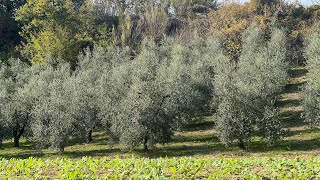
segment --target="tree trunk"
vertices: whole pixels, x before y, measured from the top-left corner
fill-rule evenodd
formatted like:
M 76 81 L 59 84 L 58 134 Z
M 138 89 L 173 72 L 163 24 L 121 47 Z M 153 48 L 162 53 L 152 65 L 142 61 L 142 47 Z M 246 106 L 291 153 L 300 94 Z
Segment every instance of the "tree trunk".
M 64 153 L 64 146 L 61 146 L 59 149 L 60 152 L 63 153 Z
M 92 136 L 93 130 L 91 130 L 88 132 L 87 139 L 87 143 L 89 143 L 93 142 L 93 137 Z
M 148 147 L 147 144 L 148 140 L 147 135 L 144 139 L 143 144 L 144 148 L 143 149 L 144 151 L 148 151 Z
M 24 132 L 26 125 L 25 123 L 22 128 L 18 131 L 19 130 L 14 130 L 12 131 L 14 140 L 14 144 L 13 147 L 19 147 L 20 145 L 19 140 L 20 142 L 20 138 Z
M 246 148 L 242 139 L 240 139 L 239 142 L 238 147 L 243 150 L 246 150 Z
M 1 133 L 0 135 L 0 149 L 2 147 L 3 143 L 3 137 Z
M 18 131 L 17 130 L 13 130 L 13 133 L 14 143 L 13 147 L 19 147 L 19 141 L 20 137 L 18 135 Z

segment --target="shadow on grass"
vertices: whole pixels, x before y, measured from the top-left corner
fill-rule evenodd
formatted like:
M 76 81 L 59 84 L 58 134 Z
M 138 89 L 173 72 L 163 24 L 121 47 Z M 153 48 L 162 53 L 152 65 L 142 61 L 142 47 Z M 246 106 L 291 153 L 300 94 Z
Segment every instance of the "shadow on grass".
M 263 142 L 255 142 L 250 145 L 250 152 L 255 153 L 265 153 L 275 151 L 280 152 L 299 151 L 306 151 L 319 150 L 320 148 L 320 138 L 314 138 L 316 139 L 304 140 L 283 140 L 277 143 L 273 146 L 267 148 L 265 144 L 267 143 Z
M 320 129 L 318 128 L 303 128 L 305 129 L 297 130 L 290 130 L 290 128 L 287 132 L 286 130 L 285 136 L 288 137 L 299 135 L 307 134 L 311 134 L 312 132 L 312 134 L 320 132 Z
M 306 75 L 308 71 L 307 70 L 306 68 L 300 67 L 302 68 L 296 68 L 290 69 L 289 68 L 288 73 L 291 78 L 296 78 Z
M 72 139 L 68 141 L 67 146 L 81 145 L 88 144 L 94 144 L 92 143 L 100 145 L 105 144 L 109 141 L 109 139 L 105 132 L 101 131 L 98 133 L 94 133 L 92 136 L 93 140 L 94 141 L 89 143 L 84 140 L 80 138 L 78 138 Z
M 299 82 L 301 83 L 287 84 L 285 87 L 283 93 L 295 93 L 300 92 L 302 88 L 306 83 L 307 82 Z
M 300 106 L 301 104 L 301 100 L 297 99 L 288 99 L 284 100 L 280 100 L 276 101 L 275 106 L 279 108 L 292 107 Z
M 302 116 L 301 117 L 303 111 L 301 110 L 297 111 L 290 111 L 281 113 L 281 117 L 283 126 L 284 128 L 288 128 L 300 126 L 306 125 L 306 124 L 303 119 Z
M 304 151 L 306 152 L 314 150 L 320 150 L 320 138 L 316 138 L 309 140 L 300 140 L 302 141 L 297 140 L 281 141 L 274 145 L 275 146 L 268 147 L 266 142 L 261 141 L 257 142 L 252 142 L 247 146 L 248 150 L 245 152 L 241 151 L 236 145 L 229 146 L 228 148 L 223 144 L 221 143 L 205 145 L 193 146 L 194 145 L 176 146 L 171 147 L 169 146 L 160 148 L 156 148 L 152 150 L 147 152 L 141 150 L 135 151 L 139 156 L 151 158 L 168 157 L 173 157 L 196 156 L 201 156 L 210 155 L 217 156 L 215 155 L 245 156 L 250 156 L 251 153 L 270 153 L 274 154 L 281 153 L 290 153 L 290 151 Z
M 71 151 L 69 150 L 63 153 L 55 152 L 45 153 L 42 151 L 31 150 L 24 152 L 15 153 L 11 154 L 0 155 L 1 158 L 9 159 L 13 158 L 20 159 L 26 159 L 30 157 L 41 158 L 55 157 L 76 158 L 82 158 L 83 156 L 96 157 L 101 157 L 119 155 L 120 157 L 123 152 L 127 156 L 131 154 L 135 154 L 141 157 L 153 158 L 166 157 L 181 157 L 186 156 L 225 155 L 232 155 L 230 156 L 239 155 L 240 151 L 234 144 L 228 148 L 223 144 L 219 142 L 216 143 L 200 144 L 195 144 L 177 145 L 173 143 L 171 144 L 159 147 L 156 147 L 147 152 L 143 151 L 142 149 L 138 149 L 132 152 L 124 152 L 119 149 L 110 149 L 106 147 L 105 149 L 92 150 L 84 151 Z M 248 145 L 248 151 L 245 153 L 240 155 L 248 156 L 251 153 L 266 153 L 271 152 L 280 153 L 292 151 L 306 151 L 306 152 L 320 149 L 320 138 L 316 138 L 309 140 L 285 140 L 278 142 L 275 146 L 269 147 L 266 146 L 267 143 L 263 141 L 253 142 Z M 292 136 L 295 133 L 303 133 L 303 131 L 292 132 Z
M 180 143 L 197 142 L 215 142 L 215 143 L 219 142 L 219 138 L 217 136 L 213 135 L 209 136 L 211 135 L 201 136 L 184 136 L 178 135 L 173 138 L 172 143 Z
M 102 157 L 110 155 L 108 154 L 112 154 L 116 153 L 120 154 L 122 153 L 120 149 L 116 148 L 114 149 L 102 149 L 98 150 L 80 151 L 69 151 L 62 153 L 56 153 L 52 155 L 58 155 L 69 158 L 80 158 L 85 156 L 89 156 Z
M 22 159 L 26 159 L 30 157 L 40 158 L 51 157 L 57 157 L 76 158 L 80 158 L 84 156 L 92 156 L 96 157 L 107 156 L 114 153 L 121 154 L 121 150 L 118 148 L 110 149 L 112 148 L 107 148 L 107 143 L 108 137 L 105 137 L 103 133 L 98 134 L 93 136 L 94 140 L 91 144 L 87 144 L 77 140 L 73 140 L 69 142 L 64 153 L 60 153 L 59 151 L 52 149 L 35 149 L 35 143 L 28 141 L 24 141 L 20 143 L 20 147 L 16 148 L 13 148 L 13 142 L 7 141 L 3 143 L 2 149 L 0 149 L 0 158 L 11 159 L 11 158 Z M 106 145 L 103 147 L 98 149 L 88 150 L 85 149 L 84 145 L 94 146 L 101 145 Z M 68 149 L 70 146 L 71 148 L 75 145 L 77 145 L 76 149 Z
M 26 152 L 21 153 L 11 154 L 0 155 L 1 158 L 10 159 L 14 158 L 17 159 L 27 159 L 31 157 L 37 158 L 54 157 L 76 158 L 81 158 L 85 156 L 100 157 L 108 156 L 108 154 L 116 153 L 121 154 L 121 153 L 120 149 L 101 149 L 99 150 L 79 151 L 67 151 L 63 153 L 57 152 L 44 153 L 43 151 L 38 151 L 34 150 Z
M 303 81 L 303 82 L 290 83 L 285 86 L 284 93 L 293 93 L 301 91 L 301 89 L 306 82 Z M 288 70 L 288 73 L 291 78 L 293 78 L 293 79 L 302 77 L 306 75 L 307 71 L 305 68 L 298 68 L 296 69 L 292 69 Z
M 215 125 L 215 122 L 213 121 L 203 121 L 201 122 L 200 122 L 193 124 L 188 125 L 184 127 L 183 131 L 194 132 L 194 131 L 205 130 L 213 129 Z
M 11 158 L 18 159 L 27 159 L 31 157 L 36 158 L 42 158 L 48 156 L 48 154 L 46 154 L 39 152 L 30 152 L 26 153 L 12 154 L 10 154 L 0 155 L 0 158 L 9 159 L 13 159 Z
M 210 121 L 203 121 L 185 128 L 185 135 L 183 132 L 176 135 L 170 144 L 156 147 L 147 152 L 143 151 L 141 147 L 132 152 L 127 151 L 123 152 L 118 148 L 112 149 L 107 147 L 109 137 L 104 133 L 97 133 L 93 135 L 94 140 L 92 144 L 81 145 L 73 146 L 76 141 L 71 141 L 69 148 L 68 147 L 64 153 L 48 150 L 38 151 L 33 148 L 34 143 L 27 141 L 21 143 L 21 147 L 17 149 L 12 148 L 12 142 L 5 142 L 4 145 L 5 151 L 0 150 L 0 157 L 7 159 L 15 158 L 20 159 L 25 159 L 30 157 L 43 158 L 54 157 L 77 158 L 81 158 L 84 156 L 99 157 L 130 156 L 131 153 L 143 157 L 153 158 L 166 157 L 199 156 L 211 155 L 216 156 L 222 155 L 239 156 L 250 156 L 250 153 L 290 153 L 290 151 L 304 151 L 306 152 L 320 149 L 320 137 L 308 140 L 299 140 L 300 136 L 298 135 L 308 136 L 310 133 L 316 136 L 320 129 L 302 129 L 291 131 L 287 131 L 286 137 L 298 136 L 288 140 L 282 140 L 274 145 L 276 146 L 268 147 L 266 141 L 257 141 L 251 142 L 248 146 L 248 152 L 241 154 L 242 151 L 235 145 L 231 145 L 227 149 L 224 144 L 220 142 L 214 131 L 207 131 L 214 128 L 214 122 Z M 303 123 L 302 119 L 300 117 L 300 112 L 291 112 L 288 114 L 283 114 L 285 123 L 287 128 L 294 127 Z
M 34 145 L 34 143 L 30 142 L 20 142 L 20 146 L 17 148 L 15 149 L 24 150 L 28 150 L 32 149 L 32 148 Z M 5 142 L 4 142 L 1 148 L 2 149 L 14 148 L 13 147 L 13 142 L 7 142 L 9 141 Z
M 213 155 L 216 153 L 222 154 L 220 153 L 225 152 L 228 150 L 222 143 L 217 143 L 219 144 L 199 145 L 191 145 L 175 146 L 167 145 L 164 147 L 159 148 L 159 147 L 153 149 L 147 152 L 140 150 L 135 151 L 137 154 L 143 157 L 155 158 L 164 157 L 173 157 L 194 156 Z

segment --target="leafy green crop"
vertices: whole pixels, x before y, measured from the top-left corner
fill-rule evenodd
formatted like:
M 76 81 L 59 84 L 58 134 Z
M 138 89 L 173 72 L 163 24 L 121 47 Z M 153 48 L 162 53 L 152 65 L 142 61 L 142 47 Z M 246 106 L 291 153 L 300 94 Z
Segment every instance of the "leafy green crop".
M 307 159 L 302 159 L 298 158 L 294 159 L 244 158 L 242 159 L 238 158 L 230 159 L 223 158 L 219 159 L 201 158 L 191 158 L 187 157 L 181 158 L 161 158 L 157 159 L 139 158 L 114 158 L 116 159 L 83 157 L 82 159 L 68 159 L 64 158 L 52 159 L 41 159 L 31 158 L 22 160 L 20 159 L 2 159 L 0 162 L 0 178 L 3 179 L 320 179 L 320 159 L 311 158 Z

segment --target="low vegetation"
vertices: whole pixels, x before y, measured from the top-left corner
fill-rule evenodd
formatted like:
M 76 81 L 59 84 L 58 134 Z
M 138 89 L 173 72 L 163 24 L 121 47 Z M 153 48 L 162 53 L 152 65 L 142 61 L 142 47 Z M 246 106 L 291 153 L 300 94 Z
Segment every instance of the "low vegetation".
M 0 178 L 5 179 L 9 179 L 13 177 L 18 177 L 24 179 L 28 179 L 32 178 L 39 179 L 47 179 L 51 178 L 62 179 L 199 179 L 203 178 L 212 179 L 261 179 L 265 178 L 276 179 L 315 179 L 320 178 L 320 169 L 318 168 L 320 164 L 320 160 L 316 158 L 304 159 L 297 158 L 293 159 L 281 159 L 265 158 L 261 159 L 249 158 L 240 159 L 236 158 L 231 159 L 225 158 L 218 159 L 204 158 L 161 158 L 157 159 L 139 158 L 134 157 L 125 159 L 119 158 L 115 158 L 111 159 L 107 158 L 96 158 L 85 157 L 76 160 L 57 158 L 59 159 L 48 159 L 44 160 L 35 158 L 31 158 L 23 160 L 15 159 L 8 160 L 4 159 L 0 160 Z

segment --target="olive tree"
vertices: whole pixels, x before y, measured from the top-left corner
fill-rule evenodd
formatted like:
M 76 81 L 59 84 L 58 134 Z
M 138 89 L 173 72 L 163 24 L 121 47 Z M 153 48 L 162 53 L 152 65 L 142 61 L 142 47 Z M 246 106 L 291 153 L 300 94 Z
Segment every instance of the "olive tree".
M 28 72 L 29 65 L 23 62 L 18 59 L 11 58 L 6 64 L 1 64 L 0 73 L 0 111 L 1 117 L 0 124 L 2 132 L 0 131 L 1 140 L 3 135 L 2 133 L 4 128 L 11 132 L 11 134 L 14 140 L 14 147 L 19 147 L 19 142 L 20 138 L 23 134 L 29 124 L 30 116 L 30 111 L 23 101 L 23 97 L 21 93 L 20 93 L 24 86 L 28 81 L 29 77 Z
M 60 64 L 55 66 L 47 65 L 37 74 L 31 77 L 28 89 L 34 92 L 30 99 L 33 99 L 34 103 L 32 110 L 32 121 L 31 126 L 34 138 L 34 139 L 41 147 L 46 146 L 58 147 L 62 153 L 69 139 L 80 135 L 83 133 L 82 124 L 77 121 L 75 114 L 78 113 L 77 108 L 77 102 L 73 95 L 76 84 L 74 78 L 70 77 L 70 66 L 67 64 Z
M 192 63 L 190 65 L 188 70 L 193 80 L 193 88 L 200 92 L 200 96 L 196 100 L 193 105 L 199 107 L 198 112 L 201 112 L 200 117 L 203 113 L 212 115 L 217 109 L 218 99 L 214 88 L 215 85 L 213 80 L 218 71 L 224 70 L 218 66 L 223 62 L 229 62 L 228 58 L 224 54 L 223 49 L 221 45 L 221 40 L 218 36 L 214 36 L 210 37 L 205 41 L 199 37 L 196 37 L 188 48 L 188 52 L 184 52 L 189 55 L 188 59 L 191 59 Z
M 314 28 L 313 32 L 307 39 L 307 41 L 305 51 L 305 56 L 307 60 L 307 65 L 306 67 L 308 71 L 307 75 L 308 81 L 303 90 L 304 99 L 303 100 L 304 111 L 303 115 L 305 119 L 305 121 L 311 125 L 319 125 L 320 119 L 319 117 L 320 113 L 320 77 L 320 68 L 319 70 L 320 64 L 319 65 L 320 59 L 320 27 L 318 23 Z
M 100 78 L 98 80 L 96 88 L 96 92 L 98 96 L 97 103 L 98 103 L 99 111 L 98 117 L 99 117 L 101 124 L 108 134 L 112 143 L 118 142 L 120 137 L 122 133 L 126 133 L 121 124 L 122 121 L 125 121 L 126 109 L 127 105 L 121 103 L 127 96 L 129 90 L 131 86 L 131 74 L 132 70 L 130 67 L 131 61 L 130 54 L 128 49 L 112 48 L 112 47 L 102 51 L 94 53 L 93 58 L 93 62 L 98 61 L 102 69 L 100 70 L 101 74 Z
M 110 71 L 115 68 L 123 62 L 128 61 L 130 57 L 128 49 L 124 49 L 116 48 L 111 46 L 107 48 L 95 47 L 92 51 L 88 50 L 83 54 L 79 56 L 79 64 L 74 76 L 75 78 L 76 88 L 73 93 L 78 109 L 76 114 L 78 121 L 82 123 L 85 127 L 85 134 L 87 135 L 86 139 L 88 143 L 92 141 L 92 133 L 94 128 L 102 124 L 107 130 L 109 129 L 108 120 L 106 117 L 112 107 L 105 98 L 114 98 L 121 94 L 119 90 L 123 87 L 122 83 L 118 88 L 111 96 L 109 96 L 112 91 L 109 87 Z
M 243 33 L 243 46 L 241 55 L 238 63 L 232 62 L 222 62 L 219 66 L 219 70 L 216 75 L 214 80 L 215 84 L 215 90 L 219 98 L 218 116 L 217 127 L 220 139 L 226 143 L 238 142 L 240 148 L 245 148 L 245 143 L 249 141 L 252 136 L 256 133 L 267 139 L 268 143 L 271 144 L 276 140 L 280 138 L 281 133 L 281 124 L 279 118 L 279 113 L 275 106 L 275 101 L 278 95 L 287 81 L 286 66 L 285 60 L 286 54 L 284 37 L 284 33 L 278 29 L 273 29 L 270 41 L 265 40 L 262 30 L 256 27 L 251 27 Z

